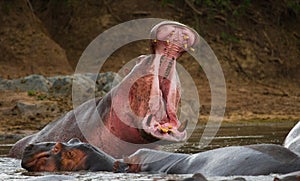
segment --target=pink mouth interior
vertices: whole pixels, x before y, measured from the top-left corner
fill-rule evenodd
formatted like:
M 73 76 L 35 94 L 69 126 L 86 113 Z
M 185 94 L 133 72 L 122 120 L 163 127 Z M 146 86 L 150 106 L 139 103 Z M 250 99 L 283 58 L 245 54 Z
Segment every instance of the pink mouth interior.
M 180 100 L 180 85 L 176 70 L 176 59 L 189 48 L 194 44 L 196 38 L 194 33 L 185 26 L 174 24 L 161 25 L 161 26 L 154 30 L 157 39 L 153 40 L 153 46 L 155 55 L 150 66 L 153 75 L 142 79 L 148 82 L 146 84 L 151 86 L 150 97 L 148 94 L 149 100 L 145 102 L 148 103 L 146 113 L 142 123 L 143 130 L 147 133 L 159 139 L 178 142 L 186 139 L 186 133 L 185 129 L 187 122 L 180 123 L 176 115 Z
M 177 117 L 176 112 L 177 112 L 180 99 L 180 86 L 176 76 L 176 72 L 175 68 L 176 64 L 175 60 L 166 59 L 160 55 L 156 55 L 153 61 L 153 64 L 156 69 L 155 69 L 152 81 L 151 90 L 149 99 L 148 110 L 144 119 L 142 123 L 143 125 L 143 130 L 155 137 L 165 140 L 174 141 L 181 141 L 185 139 L 186 135 L 186 131 L 178 131 L 178 127 L 181 125 Z

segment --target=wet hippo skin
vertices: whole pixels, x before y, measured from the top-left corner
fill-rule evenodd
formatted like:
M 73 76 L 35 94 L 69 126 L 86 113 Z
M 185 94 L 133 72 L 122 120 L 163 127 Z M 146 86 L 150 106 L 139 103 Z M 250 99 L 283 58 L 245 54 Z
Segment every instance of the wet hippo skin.
M 294 171 L 299 170 L 300 166 L 300 158 L 295 154 L 289 150 L 279 145 L 265 144 L 260 145 L 238 146 L 225 147 L 191 155 L 185 154 L 177 154 L 147 149 L 141 149 L 127 158 L 125 161 L 130 163 L 126 171 L 133 172 L 158 172 L 182 174 L 189 173 L 201 173 L 206 176 L 220 176 L 243 175 L 267 175 L 271 173 L 288 173 Z M 154 162 L 151 163 L 152 160 L 159 160 Z M 157 159 L 161 157 L 163 159 Z
M 199 36 L 194 30 L 180 23 L 169 21 L 165 21 L 155 26 L 150 33 L 152 38 L 151 43 L 153 56 L 140 56 L 139 61 L 125 78 L 104 97 L 88 101 L 69 112 L 57 120 L 49 124 L 39 132 L 24 138 L 17 142 L 14 147 L 10 150 L 9 157 L 21 158 L 24 149 L 28 144 L 48 141 L 61 142 L 66 142 L 72 138 L 76 137 L 83 141 L 87 141 L 113 156 L 117 158 L 130 154 L 142 147 L 156 148 L 156 144 L 148 144 L 158 140 L 163 140 L 167 142 L 178 142 L 186 140 L 186 133 L 185 129 L 187 121 L 180 122 L 176 115 L 181 95 L 180 84 L 176 70 L 176 60 L 185 52 L 198 42 Z M 85 135 L 82 134 L 82 130 L 87 130 Z M 127 143 L 133 143 L 131 146 Z
M 188 154 L 174 153 L 148 149 L 141 149 L 128 157 L 117 160 L 90 144 L 81 142 L 77 139 L 73 139 L 66 143 L 57 143 L 53 142 L 45 143 L 39 143 L 27 146 L 24 153 L 22 161 L 22 167 L 30 171 L 75 171 L 79 170 L 102 171 L 127 172 L 132 172 L 134 173 L 143 172 L 177 174 L 188 174 L 201 173 L 206 176 L 220 176 L 243 175 L 267 175 L 271 173 L 276 173 L 283 174 L 295 171 L 300 170 L 300 158 L 295 154 L 289 150 L 279 145 L 266 144 L 243 146 L 234 146 L 216 149 L 195 154 Z
M 113 165 L 116 160 L 112 157 L 99 149 L 89 144 L 81 142 L 79 139 L 75 138 L 66 143 L 56 142 L 45 142 L 33 144 L 28 145 L 25 149 L 22 160 L 21 166 L 29 171 L 47 171 L 51 172 L 56 171 L 77 171 L 81 170 L 98 171 L 113 171 Z

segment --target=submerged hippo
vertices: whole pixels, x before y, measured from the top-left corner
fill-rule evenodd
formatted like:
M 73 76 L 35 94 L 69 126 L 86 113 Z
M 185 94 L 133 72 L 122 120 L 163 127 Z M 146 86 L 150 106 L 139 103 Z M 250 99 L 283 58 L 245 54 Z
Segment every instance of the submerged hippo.
M 267 175 L 271 173 L 278 173 L 283 174 L 295 171 L 300 169 L 300 158 L 295 154 L 289 150 L 279 145 L 267 144 L 243 146 L 234 146 L 216 149 L 195 154 L 189 154 L 173 153 L 155 150 L 145 149 L 141 149 L 128 157 L 123 159 L 117 160 L 90 144 L 81 142 L 77 139 L 72 139 L 67 143 L 53 142 L 32 144 L 26 147 L 22 161 L 22 167 L 30 171 L 75 171 L 79 170 L 102 171 L 127 172 L 134 172 L 132 173 L 142 172 L 180 174 L 202 173 L 206 176 L 220 176 L 243 175 Z
M 17 158 L 21 158 L 24 149 L 28 144 L 48 141 L 65 142 L 75 137 L 79 138 L 83 141 L 88 141 L 105 152 L 117 158 L 125 155 L 129 155 L 146 144 L 159 140 L 175 142 L 186 140 L 186 133 L 185 129 L 187 121 L 180 123 L 176 114 L 181 96 L 180 84 L 176 70 L 176 59 L 198 42 L 199 36 L 194 30 L 180 23 L 169 21 L 165 21 L 155 26 L 151 31 L 152 39 L 151 44 L 153 55 L 149 56 L 140 56 L 139 61 L 125 78 L 104 97 L 88 101 L 63 116 L 56 121 L 49 124 L 38 133 L 28 136 L 17 142 L 14 147 L 10 150 L 9 156 Z M 84 136 L 81 131 L 82 127 L 89 132 Z M 147 146 L 152 149 L 158 145 L 152 144 Z M 129 146 L 128 143 L 134 143 Z
M 285 140 L 283 146 L 291 150 L 297 154 L 300 155 L 300 120 L 292 129 L 288 134 Z

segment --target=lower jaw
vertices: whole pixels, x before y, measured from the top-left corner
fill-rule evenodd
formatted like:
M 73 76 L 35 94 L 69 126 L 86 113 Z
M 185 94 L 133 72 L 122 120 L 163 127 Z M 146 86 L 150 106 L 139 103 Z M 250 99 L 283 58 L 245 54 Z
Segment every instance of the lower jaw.
M 142 137 L 150 143 L 158 142 L 159 140 L 159 144 L 165 144 L 176 143 L 184 141 L 186 137 L 186 132 L 180 134 L 183 134 L 179 137 L 183 137 L 181 138 L 176 138 L 176 136 L 169 135 L 171 134 L 169 133 L 154 133 L 148 132 L 144 129 L 141 129 L 139 130 Z
M 151 134 L 146 132 L 145 130 L 141 129 L 139 130 L 141 135 L 147 142 L 152 143 L 159 141 L 160 139 L 156 137 Z

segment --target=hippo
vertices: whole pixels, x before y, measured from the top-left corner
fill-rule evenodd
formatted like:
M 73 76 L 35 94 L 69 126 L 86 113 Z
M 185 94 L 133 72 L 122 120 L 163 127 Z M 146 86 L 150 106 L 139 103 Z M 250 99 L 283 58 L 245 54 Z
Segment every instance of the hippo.
M 268 175 L 271 173 L 276 173 L 283 174 L 295 171 L 300 169 L 300 158 L 293 152 L 280 145 L 268 144 L 262 144 L 243 146 L 233 146 L 221 148 L 193 154 L 174 153 L 145 148 L 140 149 L 131 155 L 122 159 L 116 159 L 90 144 L 82 142 L 78 139 L 71 139 L 68 143 L 54 142 L 48 142 L 32 144 L 26 147 L 21 164 L 21 166 L 29 171 L 75 171 L 79 170 L 100 171 L 123 172 L 137 173 L 141 172 L 156 173 L 179 174 L 192 174 L 201 173 L 206 176 L 212 176 L 257 175 Z
M 90 144 L 82 142 L 78 138 L 74 138 L 66 143 L 58 142 L 43 142 L 34 144 L 30 144 L 24 149 L 21 165 L 24 168 L 29 171 L 47 171 L 51 172 L 58 171 L 77 171 L 81 170 L 96 171 L 114 171 L 114 164 L 116 160 L 112 157 L 96 147 Z
M 109 154 L 117 158 L 131 154 L 140 148 L 146 147 L 151 148 L 157 148 L 156 141 L 161 141 L 161 143 L 180 142 L 186 140 L 187 134 L 185 129 L 187 125 L 187 120 L 179 121 L 176 114 L 181 96 L 180 83 L 176 69 L 176 60 L 185 52 L 191 49 L 199 40 L 199 36 L 195 30 L 177 22 L 169 21 L 163 21 L 152 28 L 151 33 L 151 43 L 152 55 L 144 56 L 139 57 L 139 61 L 125 77 L 122 81 L 103 97 L 90 100 L 67 113 L 57 120 L 50 123 L 37 133 L 28 136 L 18 141 L 11 149 L 8 156 L 16 158 L 21 158 L 25 147 L 30 144 L 41 142 L 66 142 L 72 138 L 76 137 L 85 142 L 89 142 Z M 87 136 L 82 134 L 82 129 L 88 130 Z
M 300 120 L 292 129 L 288 134 L 283 144 L 284 146 L 285 147 L 291 150 L 300 156 Z

